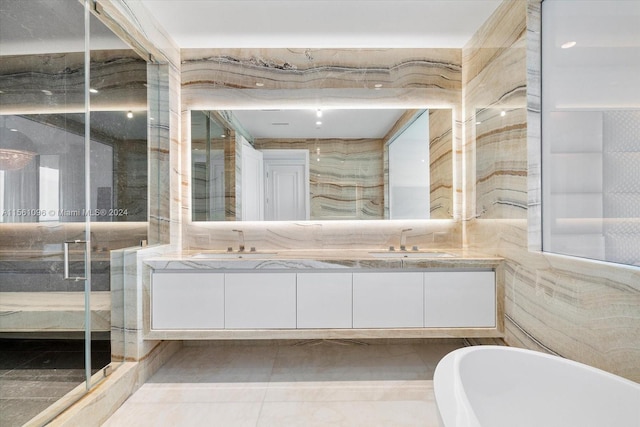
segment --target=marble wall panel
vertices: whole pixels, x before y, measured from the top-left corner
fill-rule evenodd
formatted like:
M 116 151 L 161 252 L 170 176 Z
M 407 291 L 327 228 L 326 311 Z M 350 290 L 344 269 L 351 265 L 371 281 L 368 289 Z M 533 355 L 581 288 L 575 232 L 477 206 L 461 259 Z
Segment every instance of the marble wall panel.
M 475 170 L 476 216 L 484 218 L 525 218 L 527 206 L 526 121 L 526 108 L 513 107 L 507 108 L 489 108 L 477 110 L 475 114 Z M 473 126 L 473 118 L 468 123 Z
M 264 89 L 307 89 L 311 87 L 318 89 L 350 88 L 373 89 L 376 84 L 386 88 L 419 87 L 432 87 L 450 95 L 450 100 L 455 100 L 461 88 L 460 83 L 459 51 L 455 49 L 190 49 L 182 51 L 183 71 L 183 88 L 188 89 L 191 84 L 207 84 L 219 87 L 242 88 L 256 88 L 256 83 L 260 83 Z
M 522 218 L 526 216 L 527 195 L 526 160 L 526 75 L 523 67 L 525 47 L 525 24 L 519 17 L 517 7 L 521 2 L 509 2 L 510 7 L 500 7 L 463 49 L 463 68 L 465 111 L 465 155 L 467 176 L 466 207 L 465 218 Z M 492 26 L 501 30 L 491 32 Z
M 145 313 L 149 313 L 148 308 L 149 290 L 149 273 L 143 262 L 146 258 L 160 256 L 176 249 L 167 245 L 153 247 L 120 249 L 111 252 L 113 294 L 112 299 L 114 313 L 121 313 L 122 317 L 112 320 L 112 359 L 118 361 L 143 361 L 160 343 L 156 341 L 144 339 Z
M 640 382 L 640 270 L 633 268 L 539 252 L 541 239 L 540 214 L 540 58 L 539 54 L 540 0 L 504 1 L 463 52 L 463 56 L 474 65 L 467 68 L 467 62 L 462 62 L 465 73 L 465 108 L 469 114 L 499 103 L 506 95 L 515 94 L 526 85 L 526 115 L 520 112 L 520 95 L 515 96 L 519 118 L 512 124 L 522 128 L 524 119 L 527 136 L 527 147 L 523 150 L 519 145 L 523 130 L 516 131 L 510 160 L 520 167 L 522 163 L 527 164 L 527 212 L 523 215 L 510 214 L 494 219 L 484 219 L 483 215 L 465 222 L 465 234 L 469 248 L 505 257 L 505 316 L 506 340 L 509 344 L 557 354 L 609 371 Z M 475 117 L 468 117 L 466 124 L 469 128 L 465 151 L 473 151 L 475 144 L 492 143 L 488 135 L 494 132 L 509 141 L 510 137 L 500 119 L 487 123 L 480 133 L 473 133 Z M 522 193 L 522 181 L 518 179 L 487 185 L 485 192 L 497 191 Z M 481 80 L 487 68 L 503 77 L 503 81 Z M 483 148 L 475 154 L 479 162 L 492 163 L 486 159 L 492 151 Z M 477 175 L 475 169 L 467 179 L 467 184 L 473 184 Z M 473 204 L 475 196 L 470 192 L 466 203 Z M 495 40 L 511 43 L 497 48 Z M 497 66 L 506 54 L 510 59 Z M 489 45 L 485 52 L 482 48 L 483 44 Z M 527 32 L 521 31 L 526 24 Z M 523 49 L 524 39 L 528 45 Z

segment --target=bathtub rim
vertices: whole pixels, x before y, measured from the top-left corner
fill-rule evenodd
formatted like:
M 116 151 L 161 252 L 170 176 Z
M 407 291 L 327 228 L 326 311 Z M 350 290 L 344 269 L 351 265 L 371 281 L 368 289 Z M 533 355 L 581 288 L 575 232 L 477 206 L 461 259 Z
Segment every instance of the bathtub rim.
M 601 376 L 613 381 L 619 382 L 640 390 L 640 384 L 628 379 L 589 365 L 569 359 L 535 350 L 526 349 L 515 347 L 495 345 L 479 345 L 457 349 L 447 354 L 436 366 L 433 379 L 433 386 L 438 417 L 442 426 L 482 427 L 475 414 L 462 384 L 459 372 L 459 365 L 467 354 L 482 351 L 495 351 L 517 353 L 543 358 L 570 365 Z M 462 421 L 458 420 L 458 414 L 464 417 Z

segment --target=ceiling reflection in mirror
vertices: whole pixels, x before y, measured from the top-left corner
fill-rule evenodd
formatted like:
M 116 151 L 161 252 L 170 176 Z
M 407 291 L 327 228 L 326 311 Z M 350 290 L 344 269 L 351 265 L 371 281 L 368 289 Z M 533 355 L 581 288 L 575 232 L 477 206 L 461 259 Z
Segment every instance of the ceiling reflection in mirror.
M 199 221 L 277 220 L 327 220 L 408 219 L 451 218 L 452 182 L 452 113 L 450 109 L 353 108 L 337 109 L 275 109 L 191 111 L 192 166 L 192 220 Z

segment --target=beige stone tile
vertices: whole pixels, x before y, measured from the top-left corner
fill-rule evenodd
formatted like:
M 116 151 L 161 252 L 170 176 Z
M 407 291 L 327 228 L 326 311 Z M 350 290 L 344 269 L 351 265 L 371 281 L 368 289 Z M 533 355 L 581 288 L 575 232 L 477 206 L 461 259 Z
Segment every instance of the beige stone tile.
M 281 347 L 278 353 L 271 378 L 271 382 L 322 381 L 381 381 L 385 380 L 396 381 L 411 381 L 427 379 L 427 368 L 411 345 L 344 345 L 328 343 L 313 346 Z
M 264 404 L 257 425 L 259 427 L 281 426 L 293 427 L 298 426 L 311 427 L 315 426 L 350 427 L 367 426 L 365 427 L 390 426 L 398 427 L 405 426 L 417 426 L 438 427 L 437 413 L 435 407 L 426 402 L 416 401 L 402 401 L 360 402 L 273 402 Z
M 264 382 L 269 380 L 277 351 L 277 347 L 273 346 L 211 346 L 207 347 L 186 347 L 172 358 L 159 372 L 150 379 L 148 383 L 231 383 Z
M 146 383 L 128 400 L 134 403 L 188 403 L 225 402 L 262 402 L 267 392 L 268 384 L 256 382 L 248 383 L 208 383 L 204 382 L 196 383 Z
M 428 373 L 428 379 L 433 379 L 433 375 L 438 362 L 448 353 L 464 346 L 457 342 L 452 343 L 417 344 L 413 346 L 416 352 L 427 367 Z
M 177 426 L 186 427 L 192 426 L 229 427 L 255 426 L 257 422 L 261 404 L 256 403 L 139 403 L 126 402 L 103 426 L 108 427 L 144 427 L 148 426 L 159 427 L 168 426 L 173 427 Z
M 306 401 L 319 402 L 364 401 L 433 401 L 433 388 L 432 381 L 424 380 L 414 381 L 337 381 L 317 382 L 313 381 L 270 383 L 264 398 L 265 402 L 302 402 Z

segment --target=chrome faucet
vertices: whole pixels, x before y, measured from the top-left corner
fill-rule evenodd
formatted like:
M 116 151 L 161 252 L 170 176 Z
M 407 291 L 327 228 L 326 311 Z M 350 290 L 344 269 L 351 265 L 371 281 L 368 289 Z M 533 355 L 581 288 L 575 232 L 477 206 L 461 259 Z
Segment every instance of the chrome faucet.
M 402 251 L 406 251 L 406 240 L 407 236 L 406 233 L 413 230 L 412 228 L 406 228 L 408 229 L 403 229 L 401 230 L 400 245 L 400 250 Z
M 238 234 L 239 243 L 239 247 L 238 251 L 240 252 L 244 252 L 245 250 L 245 245 L 244 234 L 242 230 L 234 229 L 233 232 L 237 232 Z

